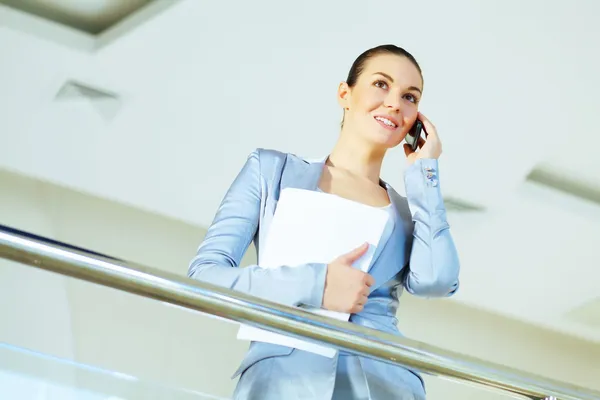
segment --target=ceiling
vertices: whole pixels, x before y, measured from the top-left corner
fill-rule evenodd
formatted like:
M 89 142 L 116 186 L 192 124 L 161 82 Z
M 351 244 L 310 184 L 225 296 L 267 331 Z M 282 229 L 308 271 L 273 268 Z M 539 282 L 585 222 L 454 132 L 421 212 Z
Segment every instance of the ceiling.
M 426 84 L 421 111 L 436 124 L 445 147 L 440 169 L 443 194 L 484 209 L 479 212 L 454 212 L 448 215 L 462 260 L 461 290 L 453 300 L 600 342 L 600 331 L 593 305 L 600 292 L 600 255 L 595 251 L 600 233 L 600 205 L 526 180 L 533 168 L 543 168 L 566 179 L 582 181 L 592 190 L 600 189 L 600 159 L 595 157 L 600 141 L 594 116 L 600 102 L 593 96 L 600 88 L 600 29 L 597 23 L 600 7 L 596 1 L 446 1 L 296 2 L 257 1 L 237 3 L 183 0 L 154 2 L 96 35 L 0 5 L 0 167 L 205 227 L 209 225 L 222 196 L 250 152 L 257 147 L 275 148 L 311 157 L 324 156 L 335 141 L 341 115 L 335 100 L 336 89 L 355 57 L 368 47 L 391 42 L 411 50 L 422 66 Z M 390 152 L 382 176 L 403 193 L 403 151 Z M 587 313 L 573 312 L 585 306 Z
M 153 0 L 102 0 L 82 1 L 76 2 L 69 0 L 0 0 L 0 3 L 21 11 L 43 18 L 47 19 L 72 28 L 93 34 L 97 34 L 102 32 L 116 24 L 132 14 L 138 11 Z

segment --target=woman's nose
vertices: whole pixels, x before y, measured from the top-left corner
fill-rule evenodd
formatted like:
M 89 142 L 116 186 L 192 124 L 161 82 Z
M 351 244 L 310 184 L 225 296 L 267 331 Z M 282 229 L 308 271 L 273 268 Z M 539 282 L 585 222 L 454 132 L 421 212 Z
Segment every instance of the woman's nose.
M 385 102 L 385 106 L 396 111 L 400 111 L 401 103 L 400 99 L 398 95 L 392 91 L 390 91 L 386 97 Z
M 387 108 L 392 110 L 396 112 L 400 112 L 401 110 L 402 103 L 398 95 L 390 92 L 386 98 L 384 104 Z

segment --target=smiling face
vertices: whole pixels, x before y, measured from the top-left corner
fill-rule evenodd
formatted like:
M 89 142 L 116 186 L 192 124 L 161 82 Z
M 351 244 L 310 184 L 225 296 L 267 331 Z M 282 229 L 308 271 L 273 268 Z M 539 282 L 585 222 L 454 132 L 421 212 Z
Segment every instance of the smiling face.
M 353 135 L 377 147 L 391 148 L 399 145 L 416 120 L 423 87 L 423 82 L 420 72 L 410 59 L 394 54 L 380 54 L 372 57 L 367 60 L 355 84 L 351 87 L 345 82 L 340 85 L 338 92 L 338 101 L 345 111 L 343 131 Z

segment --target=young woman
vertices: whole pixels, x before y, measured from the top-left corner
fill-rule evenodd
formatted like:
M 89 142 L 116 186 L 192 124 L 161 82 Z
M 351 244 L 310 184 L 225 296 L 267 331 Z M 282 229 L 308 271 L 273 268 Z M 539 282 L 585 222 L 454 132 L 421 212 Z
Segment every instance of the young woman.
M 339 139 L 327 158 L 318 162 L 309 162 L 291 154 L 259 149 L 253 152 L 227 192 L 189 270 L 190 277 L 289 305 L 302 304 L 351 313 L 350 322 L 398 335 L 396 315 L 399 294 L 405 289 L 411 294 L 428 297 L 451 296 L 458 288 L 459 260 L 449 229 L 439 183 L 438 161 L 442 148 L 436 129 L 418 109 L 423 90 L 423 80 L 420 67 L 411 54 L 391 44 L 366 50 L 353 64 L 346 80 L 338 86 L 338 100 L 344 115 Z M 367 274 L 352 268 L 352 263 L 363 255 L 368 247 L 364 245 L 327 263 L 313 263 L 299 266 L 262 269 L 256 265 L 238 269 L 240 260 L 253 239 L 259 252 L 274 213 L 280 191 L 287 187 L 317 190 L 371 206 L 384 208 L 390 213 L 393 226 L 386 232 Z M 334 359 L 274 344 L 253 342 L 235 376 L 241 375 L 233 398 L 270 400 L 291 399 L 425 399 L 425 390 L 420 376 L 412 370 L 341 352 Z M 423 123 L 427 139 L 420 139 L 418 152 L 403 144 L 409 166 L 404 175 L 406 197 L 402 197 L 379 176 L 386 151 L 400 145 L 417 118 Z

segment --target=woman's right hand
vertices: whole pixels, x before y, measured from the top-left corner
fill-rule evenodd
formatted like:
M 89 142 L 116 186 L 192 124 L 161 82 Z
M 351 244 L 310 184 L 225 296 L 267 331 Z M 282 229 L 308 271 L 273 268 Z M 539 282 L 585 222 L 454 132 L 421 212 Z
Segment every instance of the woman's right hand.
M 347 313 L 357 313 L 363 310 L 369 294 L 370 288 L 375 282 L 372 276 L 353 267 L 352 264 L 366 253 L 369 244 L 365 243 L 359 247 L 339 257 L 329 264 L 328 263 L 323 300 L 323 307 L 329 310 Z

